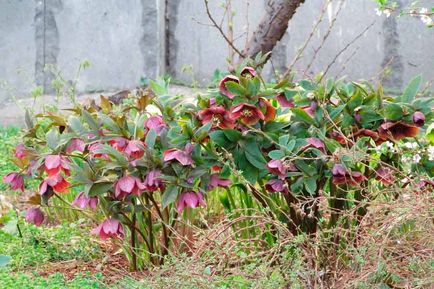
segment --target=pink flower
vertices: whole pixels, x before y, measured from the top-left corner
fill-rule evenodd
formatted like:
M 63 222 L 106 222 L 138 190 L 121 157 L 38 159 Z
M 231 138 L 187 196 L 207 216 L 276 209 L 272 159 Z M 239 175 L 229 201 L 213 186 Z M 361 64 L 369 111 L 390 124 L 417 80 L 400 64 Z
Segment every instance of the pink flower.
M 160 116 L 152 116 L 145 120 L 144 125 L 148 130 L 154 129 L 154 131 L 158 134 L 156 135 L 160 135 L 163 129 L 165 129 L 167 126 L 164 122 L 162 117 Z
M 68 181 L 65 180 L 61 174 L 56 174 L 58 175 L 47 176 L 41 184 L 40 183 L 39 189 L 39 193 L 42 195 L 46 193 L 49 188 L 51 188 L 56 192 L 60 193 L 67 192 L 68 189 L 70 185 Z
M 376 179 L 386 185 L 390 185 L 394 183 L 395 181 L 395 177 L 393 176 L 393 172 L 390 168 L 386 167 L 380 167 L 380 168 L 376 170 Z
M 24 180 L 23 176 L 16 172 L 14 172 L 7 174 L 3 179 L 4 183 L 7 183 L 11 185 L 12 190 L 16 190 L 21 189 L 19 190 L 24 191 Z
M 95 144 L 91 144 L 88 149 L 91 157 L 96 158 L 102 158 L 106 160 L 108 160 L 110 159 L 108 155 L 109 154 L 99 152 L 102 148 L 103 150 L 103 145 L 100 143 L 93 143 Z
M 288 100 L 284 93 L 280 93 L 274 97 L 276 98 L 276 99 L 281 107 L 284 108 L 290 107 L 290 108 L 294 107 L 294 100 L 291 98 L 292 99 Z
M 286 169 L 284 166 L 282 161 L 280 160 L 272 160 L 267 163 L 266 167 L 269 171 L 271 173 L 278 176 L 281 179 L 285 179 L 286 175 Z
M 136 159 L 141 158 L 144 154 L 144 152 L 142 148 L 140 148 L 145 146 L 143 142 L 139 140 L 130 140 L 127 145 L 124 152 L 131 158 Z
M 181 194 L 178 200 L 177 206 L 177 210 L 179 214 L 180 213 L 184 210 L 185 207 L 195 208 L 199 206 L 206 207 L 206 204 L 203 198 L 202 192 L 198 192 L 190 191 Z
M 23 145 L 25 144 L 18 144 L 15 148 L 15 154 L 14 152 L 15 157 L 19 158 L 21 159 L 26 157 L 25 151 L 26 149 L 27 148 Z
M 202 124 L 206 124 L 210 122 L 211 120 L 212 124 L 213 129 L 214 128 L 218 127 L 223 129 L 226 128 L 234 128 L 235 124 L 235 119 L 232 119 L 230 114 L 224 107 L 220 106 L 212 106 L 212 107 L 205 109 L 202 110 L 198 112 L 198 119 L 201 120 Z
M 318 106 L 319 105 L 315 102 L 312 102 L 310 106 L 306 106 L 300 107 L 304 110 L 311 116 L 314 116 L 317 108 Z
M 343 184 L 347 184 L 353 186 L 357 185 L 366 180 L 365 176 L 362 173 L 358 172 L 351 172 L 347 171 L 345 167 L 343 165 L 339 164 L 335 164 L 332 170 L 333 179 L 332 182 L 337 185 Z
M 62 170 L 63 170 L 65 174 L 69 175 L 69 171 L 68 160 L 64 156 L 58 155 L 50 155 L 46 156 L 44 161 L 45 171 L 49 176 L 56 175 Z
M 146 190 L 151 191 L 155 191 L 159 189 L 162 191 L 163 191 L 165 187 L 163 181 L 159 178 L 161 175 L 161 171 L 159 170 L 151 170 L 146 176 L 143 184 Z
M 234 82 L 239 83 L 239 79 L 235 76 L 231 75 L 228 75 L 221 80 L 219 84 L 220 93 L 226 96 L 231 99 L 235 98 L 235 94 L 231 93 L 225 86 L 226 82 L 230 81 Z
M 265 187 L 268 192 L 279 192 L 288 193 L 288 189 L 283 181 L 279 179 L 271 179 L 266 183 Z
M 81 208 L 82 209 L 89 207 L 93 209 L 96 209 L 98 202 L 98 198 L 96 197 L 87 197 L 84 192 L 80 192 L 77 196 L 72 203 L 73 206 L 76 206 Z
M 241 71 L 240 75 L 243 77 L 250 77 L 252 78 L 256 76 L 257 74 L 256 70 L 252 67 L 246 66 L 248 67 L 244 67 Z
M 93 229 L 92 228 L 91 234 L 100 236 L 100 238 L 104 240 L 108 238 L 123 238 L 124 236 L 124 230 L 122 225 L 119 221 L 115 219 L 110 218 L 105 220 L 104 220 L 100 225 Z
M 165 162 L 167 161 L 176 160 L 184 166 L 193 164 L 193 159 L 191 158 L 191 154 L 193 150 L 194 146 L 189 143 L 185 146 L 184 150 L 177 149 L 175 148 L 169 149 L 163 152 L 163 158 Z
M 128 143 L 128 140 L 126 138 L 120 137 L 118 137 L 108 141 L 109 144 L 113 147 L 120 152 L 124 152 L 125 149 Z
M 220 178 L 220 174 L 216 173 L 210 175 L 210 181 L 207 187 L 208 190 L 212 190 L 213 188 L 220 187 L 227 187 L 232 184 L 231 180 L 227 179 L 224 179 Z
M 39 226 L 43 223 L 45 217 L 44 216 L 43 212 L 37 207 L 35 207 L 27 209 L 25 217 L 25 221 L 29 223 L 33 223 L 34 225 Z
M 115 197 L 119 199 L 121 199 L 131 194 L 140 195 L 143 191 L 145 188 L 141 181 L 138 177 L 132 176 L 125 176 L 120 178 L 116 181 L 114 185 L 115 191 Z
M 241 123 L 245 124 L 246 125 L 253 125 L 257 123 L 260 119 L 264 121 L 265 117 L 261 110 L 255 106 L 251 104 L 246 103 L 242 103 L 232 108 L 231 107 L 230 113 L 231 111 L 231 117 L 235 119 L 240 119 Z
M 86 145 L 84 141 L 78 138 L 75 138 L 71 139 L 70 143 L 66 149 L 66 153 L 70 154 L 71 153 L 75 151 L 82 153 L 84 152 L 85 148 Z
M 417 111 L 413 114 L 412 118 L 413 122 L 416 126 L 421 127 L 425 124 L 425 116 L 422 112 L 418 111 Z
M 308 138 L 305 140 L 309 143 L 308 144 L 302 147 L 301 150 L 304 150 L 308 148 L 313 147 L 318 149 L 325 154 L 326 152 L 325 144 L 324 143 L 321 139 L 313 137 L 309 138 Z

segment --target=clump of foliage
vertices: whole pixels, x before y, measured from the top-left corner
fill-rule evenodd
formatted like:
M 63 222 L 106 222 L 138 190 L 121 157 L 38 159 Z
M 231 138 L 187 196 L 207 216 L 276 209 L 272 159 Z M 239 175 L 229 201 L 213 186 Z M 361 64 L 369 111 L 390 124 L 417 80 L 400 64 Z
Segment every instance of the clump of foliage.
M 168 80 L 150 81 L 151 90 L 140 91 L 136 98 L 117 106 L 102 96 L 100 106 L 78 104 L 65 111 L 50 111 L 26 117 L 28 128 L 21 144 L 16 147 L 14 160 L 21 170 L 7 175 L 4 180 L 17 190 L 25 190 L 25 177 L 40 180 L 39 190 L 29 200 L 30 207 L 26 214 L 26 221 L 39 225 L 47 221 L 44 210 L 49 208 L 52 197 L 65 201 L 61 195 L 74 187 L 79 193 L 71 205 L 82 211 L 90 218 L 95 218 L 94 210 L 100 210 L 105 217 L 91 232 L 104 239 L 109 237 L 122 240 L 133 270 L 141 268 L 149 263 L 162 264 L 179 232 L 177 226 L 182 218 L 194 221 L 193 209 L 206 206 L 207 195 L 216 193 L 227 213 L 243 207 L 248 217 L 250 208 L 258 208 L 274 221 L 258 230 L 248 218 L 244 225 L 250 228 L 238 237 L 249 239 L 253 236 L 260 239 L 255 246 L 272 245 L 278 238 L 279 230 L 274 222 L 284 224 L 292 236 L 322 234 L 336 246 L 357 237 L 357 228 L 369 210 L 368 203 L 377 198 L 399 198 L 399 191 L 411 186 L 417 194 L 433 189 L 434 150 L 432 126 L 426 130 L 434 115 L 431 107 L 434 99 L 416 97 L 421 81 L 420 77 L 414 78 L 402 95 L 395 97 L 384 95 L 382 88 L 375 89 L 370 84 L 329 80 L 323 83 L 304 80 L 295 83 L 287 79 L 277 83 L 265 83 L 260 74 L 260 69 L 247 66 L 223 78 L 218 88 L 197 99 L 197 103 L 182 103 L 167 93 Z M 346 228 L 345 234 L 335 228 Z M 402 172 L 407 172 L 404 182 Z

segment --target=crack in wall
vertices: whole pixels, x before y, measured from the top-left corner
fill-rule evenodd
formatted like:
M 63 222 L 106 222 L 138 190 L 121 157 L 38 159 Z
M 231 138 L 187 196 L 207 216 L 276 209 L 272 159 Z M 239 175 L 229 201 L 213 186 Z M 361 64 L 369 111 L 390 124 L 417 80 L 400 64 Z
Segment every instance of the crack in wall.
M 52 81 L 55 77 L 51 70 L 57 66 L 57 59 L 59 52 L 59 35 L 55 15 L 58 10 L 62 9 L 63 6 L 61 0 L 36 0 L 36 8 L 34 21 L 35 25 L 35 38 L 36 50 L 35 73 L 35 80 L 37 85 L 43 86 L 45 93 L 53 93 Z
M 177 18 L 180 1 L 175 1 L 165 0 L 165 35 L 164 39 L 165 43 L 164 48 L 165 46 L 165 72 L 175 76 L 176 72 L 176 67 L 175 67 L 177 55 L 178 43 L 175 36 L 175 32 L 177 24 Z

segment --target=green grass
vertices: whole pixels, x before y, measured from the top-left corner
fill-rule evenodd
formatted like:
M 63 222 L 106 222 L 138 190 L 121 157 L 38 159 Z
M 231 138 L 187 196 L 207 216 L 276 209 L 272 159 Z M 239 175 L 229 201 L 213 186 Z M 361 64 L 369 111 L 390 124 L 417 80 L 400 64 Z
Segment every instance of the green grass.
M 102 274 L 96 274 L 92 277 L 88 272 L 81 275 L 77 275 L 72 281 L 66 281 L 63 275 L 59 273 L 53 274 L 46 278 L 39 276 L 36 274 L 31 274 L 20 272 L 15 273 L 5 269 L 0 269 L 0 288 L 7 289 L 11 288 L 18 289 L 66 289 L 64 288 L 73 289 L 103 289 L 110 288 L 101 282 Z
M 3 179 L 3 176 L 16 169 L 16 166 L 10 160 L 12 151 L 15 146 L 18 142 L 18 138 L 20 129 L 16 127 L 0 127 L 0 140 L 1 138 L 0 147 L 0 178 Z M 0 185 L 0 192 L 5 190 L 7 187 L 1 180 Z

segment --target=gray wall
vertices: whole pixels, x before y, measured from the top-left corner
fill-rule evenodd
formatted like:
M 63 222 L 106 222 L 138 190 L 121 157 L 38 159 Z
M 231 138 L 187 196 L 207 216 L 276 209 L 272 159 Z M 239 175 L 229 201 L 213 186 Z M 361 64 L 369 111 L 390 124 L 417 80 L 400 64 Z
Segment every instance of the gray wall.
M 141 77 L 154 77 L 165 72 L 172 74 L 175 79 L 190 83 L 194 80 L 204 84 L 211 78 L 215 68 L 225 70 L 228 46 L 214 28 L 199 23 L 209 23 L 202 0 L 92 0 L 0 0 L 0 103 L 9 102 L 13 97 L 24 98 L 35 84 L 43 86 L 46 92 L 50 92 L 53 75 L 43 67 L 50 66 L 58 68 L 67 80 L 73 80 L 80 61 L 88 59 L 93 65 L 81 74 L 78 88 L 80 92 L 129 88 L 136 86 Z M 324 70 L 338 52 L 370 23 L 375 21 L 374 26 L 338 58 L 329 75 L 348 75 L 350 79 L 370 78 L 379 73 L 387 63 L 393 68 L 392 74 L 384 80 L 389 87 L 401 88 L 414 74 L 423 73 L 426 80 L 434 80 L 434 31 L 424 27 L 420 20 L 409 17 L 399 19 L 380 17 L 374 13 L 375 4 L 370 0 L 346 0 L 333 31 L 318 54 L 309 72 L 305 70 L 326 31 L 340 1 L 334 0 L 327 10 L 324 19 L 295 68 L 300 73 L 310 76 Z M 275 49 L 273 57 L 274 68 L 281 71 L 290 63 L 308 36 L 325 0 L 306 0 L 291 21 L 287 33 Z M 234 44 L 242 48 L 245 44 L 247 33 L 251 34 L 261 17 L 267 0 L 249 0 L 248 12 L 245 0 L 233 0 L 235 36 L 242 35 Z M 223 9 L 218 7 L 220 0 L 209 0 L 215 19 L 220 19 Z M 421 1 L 421 5 L 429 6 L 433 1 Z M 265 70 L 269 75 L 272 69 L 269 64 Z M 399 0 L 402 5 L 411 0 Z M 184 69 L 191 66 L 192 70 Z

